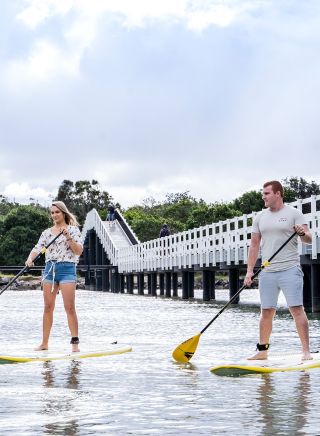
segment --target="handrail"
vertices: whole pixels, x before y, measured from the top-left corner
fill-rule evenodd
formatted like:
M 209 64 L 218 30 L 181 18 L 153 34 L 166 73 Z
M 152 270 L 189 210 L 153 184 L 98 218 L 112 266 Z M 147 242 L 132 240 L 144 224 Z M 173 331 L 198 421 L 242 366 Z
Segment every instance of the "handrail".
M 83 238 L 89 229 L 94 228 L 112 264 L 118 266 L 119 272 L 134 272 L 164 270 L 175 268 L 187 268 L 195 266 L 204 267 L 223 265 L 240 264 L 246 265 L 252 228 L 252 221 L 258 212 L 232 218 L 174 234 L 163 238 L 159 238 L 137 244 L 117 250 L 96 211 L 92 210 L 88 213 L 83 231 Z M 300 255 L 308 255 L 314 260 L 320 252 L 320 207 L 320 195 L 313 196 L 307 199 L 298 200 L 289 204 L 303 212 L 307 219 L 313 237 L 312 244 L 302 244 L 299 240 L 298 247 Z

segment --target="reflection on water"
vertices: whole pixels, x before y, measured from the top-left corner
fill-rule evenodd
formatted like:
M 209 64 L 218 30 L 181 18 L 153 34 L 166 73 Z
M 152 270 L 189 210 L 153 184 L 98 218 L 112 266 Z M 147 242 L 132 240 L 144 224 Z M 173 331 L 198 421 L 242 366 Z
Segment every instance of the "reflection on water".
M 29 436 L 56 435 L 79 436 L 92 434 L 113 435 L 152 435 L 160 436 L 184 434 L 196 436 L 226 435 L 255 436 L 273 435 L 290 436 L 319 435 L 320 419 L 318 411 L 320 407 L 320 368 L 307 372 L 276 373 L 259 376 L 220 377 L 210 373 L 209 369 L 216 359 L 242 359 L 248 355 L 257 341 L 259 318 L 259 308 L 251 306 L 235 306 L 226 310 L 203 336 L 192 361 L 187 364 L 174 363 L 170 354 L 176 346 L 199 331 L 222 307 L 220 303 L 200 304 L 196 302 L 85 291 L 78 291 L 77 302 L 82 344 L 99 350 L 117 339 L 118 343 L 132 345 L 134 352 L 121 355 L 72 361 L 54 361 L 0 366 L 0 435 Z M 42 311 L 41 294 L 36 291 L 8 291 L 2 295 L 0 310 L 0 347 L 4 350 L 27 348 L 31 350 L 38 341 L 42 323 Z M 282 312 L 276 317 L 273 332 L 272 353 L 282 353 L 284 344 L 288 353 L 295 352 L 301 348 L 290 314 Z M 67 336 L 68 328 L 62 301 L 58 297 L 51 341 L 52 347 L 69 347 Z M 315 317 L 309 321 L 313 349 L 318 348 L 320 341 L 320 321 Z
M 307 418 L 309 410 L 311 388 L 310 383 L 310 373 L 302 371 L 292 377 L 291 373 L 287 378 L 284 373 L 275 377 L 275 374 L 265 374 L 261 376 L 261 382 L 257 390 L 257 395 L 260 419 L 263 424 L 263 434 L 277 435 L 280 434 L 304 434 L 301 433 L 307 422 Z M 288 387 L 288 378 L 290 379 L 289 388 Z
M 56 368 L 53 362 L 48 361 L 43 363 L 43 368 L 42 372 L 43 380 L 43 386 L 46 388 L 57 388 L 74 389 L 76 390 L 80 387 L 79 382 L 79 376 L 81 372 L 81 361 L 71 361 L 64 374 L 63 375 L 63 383 L 61 387 L 61 382 L 55 375 Z M 42 413 L 49 416 L 64 415 L 69 415 L 69 413 L 73 414 L 75 397 L 68 398 L 66 395 L 58 395 L 54 400 L 51 395 L 46 401 L 44 401 Z M 74 436 L 78 434 L 79 427 L 77 421 L 78 421 L 77 417 L 67 420 L 61 426 L 61 422 L 55 423 L 50 422 L 44 425 L 43 430 L 43 434 L 53 435 L 62 434 L 70 436 Z

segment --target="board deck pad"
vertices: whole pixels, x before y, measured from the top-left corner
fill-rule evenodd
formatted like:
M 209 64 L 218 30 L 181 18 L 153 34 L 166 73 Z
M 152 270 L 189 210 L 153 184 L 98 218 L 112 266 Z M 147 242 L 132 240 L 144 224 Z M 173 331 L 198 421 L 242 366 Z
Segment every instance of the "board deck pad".
M 95 350 L 93 348 L 89 349 L 90 348 L 85 349 L 85 347 L 78 352 L 73 353 L 70 349 L 60 349 L 54 348 L 47 350 L 40 351 L 26 350 L 17 350 L 16 352 L 4 353 L 0 353 L 0 364 L 7 363 L 39 362 L 42 361 L 67 360 L 75 360 L 87 358 L 100 357 L 113 355 L 126 353 L 132 351 L 132 347 L 128 345 L 114 344 L 108 344 L 103 348 Z
M 312 353 L 313 360 L 302 360 L 302 356 L 300 352 L 295 354 L 270 355 L 267 360 L 247 360 L 247 359 L 235 362 L 220 361 L 210 368 L 211 372 L 217 375 L 224 376 L 235 376 L 248 374 L 267 373 L 290 371 L 301 371 L 316 368 L 320 368 L 320 353 Z

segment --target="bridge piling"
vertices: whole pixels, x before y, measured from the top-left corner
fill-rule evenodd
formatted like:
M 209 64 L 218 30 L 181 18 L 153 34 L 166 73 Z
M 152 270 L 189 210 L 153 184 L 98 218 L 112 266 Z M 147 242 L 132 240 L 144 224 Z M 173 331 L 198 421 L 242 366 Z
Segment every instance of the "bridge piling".
M 159 294 L 160 296 L 164 296 L 164 273 L 159 273 Z
M 152 291 L 152 279 L 151 274 L 148 274 L 147 277 L 147 285 L 148 295 L 151 295 Z
M 171 272 L 166 272 L 165 275 L 165 297 L 166 297 L 170 298 L 171 296 L 172 278 Z
M 118 271 L 116 267 L 112 267 L 111 272 L 111 281 L 110 279 L 111 285 L 111 292 L 115 293 L 119 293 L 120 288 L 119 284 L 120 280 L 119 279 L 119 275 Z
M 127 274 L 126 276 L 127 292 L 129 294 L 133 294 L 134 281 L 134 277 L 133 274 Z
M 96 265 L 102 265 L 102 254 L 103 248 L 100 241 L 98 237 L 96 237 L 95 246 Z M 96 289 L 97 291 L 101 291 L 102 289 L 102 270 L 96 270 Z
M 92 265 L 96 265 L 96 253 L 95 249 L 96 237 L 95 231 L 91 230 L 89 232 L 89 240 L 88 238 L 89 246 L 89 264 Z M 96 289 L 96 278 L 95 271 L 90 269 L 89 274 L 89 278 L 90 282 L 89 289 L 93 291 L 97 290 Z
M 182 271 L 182 299 L 189 299 L 189 282 L 188 271 Z
M 306 312 L 312 312 L 312 303 L 311 282 L 311 266 L 309 265 L 302 265 L 302 270 L 304 274 L 303 295 L 303 301 L 304 307 Z
M 157 296 L 157 273 L 151 273 L 151 295 L 153 296 Z
M 238 268 L 232 268 L 228 270 L 229 276 L 229 295 L 230 299 L 234 296 L 239 289 L 240 288 L 239 284 L 239 280 L 240 272 Z M 239 302 L 239 295 L 233 302 L 233 304 L 238 304 Z
M 202 273 L 202 278 L 203 296 L 203 301 L 210 301 L 211 297 L 210 286 L 210 271 L 208 270 L 203 270 Z
M 143 273 L 139 273 L 137 276 L 138 282 L 138 295 L 144 295 L 144 275 Z
M 173 272 L 172 275 L 172 296 L 174 297 L 178 297 L 178 274 L 177 272 Z
M 312 312 L 316 313 L 320 312 L 320 292 L 319 288 L 320 282 L 320 265 L 318 264 L 313 263 L 312 265 L 311 263 L 311 285 L 312 305 Z

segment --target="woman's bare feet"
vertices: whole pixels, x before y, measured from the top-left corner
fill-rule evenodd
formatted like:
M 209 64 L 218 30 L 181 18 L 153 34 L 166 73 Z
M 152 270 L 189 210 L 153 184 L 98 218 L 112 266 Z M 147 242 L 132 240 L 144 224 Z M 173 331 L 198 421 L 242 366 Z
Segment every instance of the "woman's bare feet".
M 41 351 L 48 350 L 48 346 L 43 345 L 44 344 L 39 345 L 38 347 L 34 348 L 34 351 Z
M 268 358 L 268 351 L 266 350 L 262 350 L 264 351 L 259 351 L 255 354 L 252 356 L 247 358 L 247 360 L 267 360 Z
M 313 360 L 313 358 L 310 353 L 311 352 L 303 352 L 302 355 L 302 359 L 303 361 L 308 360 Z
M 80 352 L 80 350 L 78 344 L 72 344 L 72 352 Z

